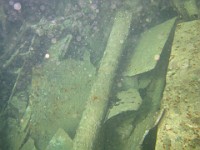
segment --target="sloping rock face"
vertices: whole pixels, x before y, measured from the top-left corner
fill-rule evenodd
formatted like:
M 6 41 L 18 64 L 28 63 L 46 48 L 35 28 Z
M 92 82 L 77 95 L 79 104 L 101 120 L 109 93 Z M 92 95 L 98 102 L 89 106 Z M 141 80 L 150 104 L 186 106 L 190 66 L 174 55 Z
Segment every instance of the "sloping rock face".
M 194 21 L 188 22 L 178 24 L 176 30 L 172 48 L 166 80 L 166 87 L 164 93 L 162 102 L 162 106 L 166 111 L 165 115 L 161 123 L 158 128 L 156 147 L 156 150 L 165 149 L 187 150 L 191 149 L 194 150 L 200 149 L 200 109 L 198 108 L 200 105 L 199 97 L 200 95 L 200 76 L 199 78 L 200 70 L 200 66 L 198 65 L 200 62 L 200 23 L 199 19 Z

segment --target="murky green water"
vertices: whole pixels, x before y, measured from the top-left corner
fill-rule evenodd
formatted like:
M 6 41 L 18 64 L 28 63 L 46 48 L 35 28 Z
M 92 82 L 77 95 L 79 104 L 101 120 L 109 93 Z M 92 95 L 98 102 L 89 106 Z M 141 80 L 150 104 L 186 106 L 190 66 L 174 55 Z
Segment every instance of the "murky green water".
M 125 150 L 196 149 L 200 149 L 200 136 L 199 125 L 200 121 L 198 108 L 200 87 L 198 74 L 200 70 L 198 66 L 200 55 L 199 51 L 200 3 L 196 0 L 108 0 L 0 0 L 0 150 Z

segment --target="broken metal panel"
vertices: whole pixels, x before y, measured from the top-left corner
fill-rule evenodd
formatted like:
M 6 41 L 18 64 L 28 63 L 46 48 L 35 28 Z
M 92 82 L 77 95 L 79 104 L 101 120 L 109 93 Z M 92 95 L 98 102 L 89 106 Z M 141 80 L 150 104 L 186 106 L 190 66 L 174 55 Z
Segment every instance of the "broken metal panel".
M 119 100 L 120 101 L 116 102 L 114 106 L 110 108 L 107 116 L 106 119 L 107 120 L 120 114 L 128 111 L 137 111 L 142 103 L 142 100 L 139 93 L 137 89 L 130 89 L 126 91 L 122 91 L 118 93 L 117 92 L 117 97 Z
M 59 128 L 56 132 L 55 134 L 50 141 L 46 149 L 47 150 L 71 150 L 72 148 L 73 142 L 72 140 L 66 132 L 61 128 Z
M 172 18 L 174 19 L 169 20 L 150 29 L 143 33 L 142 34 L 138 44 L 136 48 L 135 48 L 131 59 L 125 70 L 124 75 L 125 76 L 132 76 L 146 72 L 151 70 L 155 68 L 156 65 L 163 48 L 164 47 L 167 40 L 174 25 L 176 18 Z
M 30 107 L 32 112 L 31 125 L 31 132 L 30 136 L 35 140 L 36 145 L 42 149 L 45 149 L 52 137 L 54 135 L 58 128 L 63 128 L 71 138 L 73 138 L 84 108 L 85 104 L 87 98 L 92 84 L 95 77 L 96 70 L 90 62 L 88 52 L 85 52 L 84 60 L 65 59 L 65 60 L 59 59 L 60 55 L 60 51 L 62 47 L 69 48 L 65 45 L 68 45 L 67 39 L 70 40 L 71 35 L 55 43 L 48 51 L 49 57 L 44 58 L 44 63 L 35 67 L 33 70 L 30 97 Z

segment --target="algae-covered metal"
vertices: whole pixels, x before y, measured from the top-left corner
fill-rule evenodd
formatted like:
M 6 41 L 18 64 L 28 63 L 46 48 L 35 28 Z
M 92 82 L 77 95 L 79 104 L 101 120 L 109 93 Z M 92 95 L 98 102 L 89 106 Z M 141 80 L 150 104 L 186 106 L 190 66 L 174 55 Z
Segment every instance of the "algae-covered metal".
M 157 57 L 159 57 L 160 56 L 163 49 L 171 31 L 174 25 L 176 18 L 174 18 L 172 19 L 167 21 L 152 28 L 148 30 L 143 33 L 142 34 L 138 44 L 136 48 L 135 48 L 129 63 L 128 64 L 126 70 L 125 68 L 124 76 L 132 76 L 143 73 L 149 71 L 153 69 L 157 63 Z

